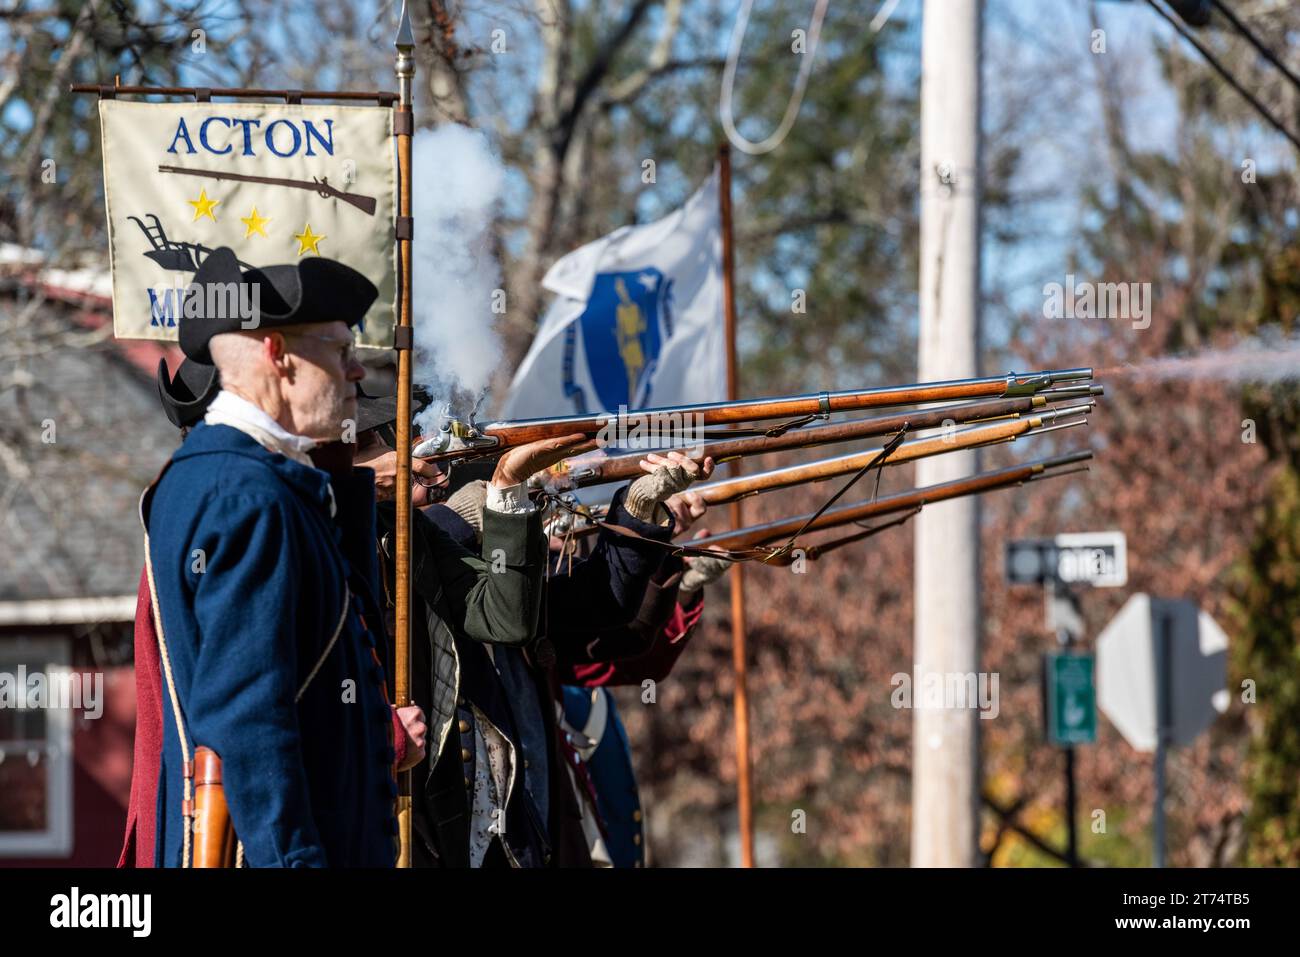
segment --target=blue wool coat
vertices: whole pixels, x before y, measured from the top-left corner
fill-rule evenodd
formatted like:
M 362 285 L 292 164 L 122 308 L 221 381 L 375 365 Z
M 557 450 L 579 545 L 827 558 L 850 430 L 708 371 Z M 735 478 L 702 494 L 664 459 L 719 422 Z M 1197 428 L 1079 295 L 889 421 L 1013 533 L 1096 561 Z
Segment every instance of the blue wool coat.
M 605 698 L 606 718 L 603 726 L 591 730 L 600 743 L 587 761 L 587 767 L 595 792 L 608 849 L 614 868 L 644 867 L 645 857 L 644 842 L 642 838 L 642 812 L 628 737 L 618 714 L 614 698 L 605 688 L 587 689 L 563 686 L 563 703 L 565 719 L 572 728 L 583 730 L 591 714 L 594 695 Z
M 393 725 L 381 661 L 386 660 L 374 543 L 373 472 L 361 468 L 336 478 L 265 450 L 242 432 L 225 425 L 200 425 L 191 432 L 143 504 L 157 598 L 191 754 L 196 745 L 208 746 L 221 757 L 224 787 L 233 825 L 250 866 L 392 866 L 395 860 Z M 164 695 L 164 751 L 158 791 L 157 866 L 180 866 L 182 850 L 182 757 L 173 710 Z M 348 607 L 337 642 L 326 651 L 349 593 Z M 300 701 L 294 701 L 313 670 L 317 669 Z

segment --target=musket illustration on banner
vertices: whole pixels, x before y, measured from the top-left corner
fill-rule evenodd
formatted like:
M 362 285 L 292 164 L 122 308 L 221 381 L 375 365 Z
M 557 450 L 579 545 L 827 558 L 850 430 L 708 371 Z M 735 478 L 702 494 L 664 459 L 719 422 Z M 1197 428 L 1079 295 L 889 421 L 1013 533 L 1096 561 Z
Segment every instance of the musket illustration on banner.
M 905 429 L 910 433 L 932 428 L 1020 418 L 1046 408 L 1049 402 L 1100 396 L 1104 388 L 1098 385 L 1082 385 L 1049 390 L 1032 396 L 990 400 L 916 410 L 831 424 L 809 426 L 770 434 L 703 443 L 683 451 L 698 463 L 708 456 L 718 464 L 749 456 L 818 446 L 886 435 Z M 530 485 L 555 492 L 632 479 L 643 474 L 639 464 L 644 453 L 606 454 L 602 449 L 566 459 L 549 472 L 535 475 Z
M 1082 450 L 970 476 L 944 483 L 917 488 L 868 501 L 832 507 L 821 513 L 808 513 L 712 536 L 696 544 L 732 551 L 743 551 L 786 541 L 790 547 L 774 550 L 771 557 L 764 557 L 763 562 L 773 564 L 789 564 L 796 556 L 791 553 L 797 535 L 857 524 L 873 519 L 903 513 L 910 517 L 929 504 L 1023 485 L 1028 482 L 1063 476 L 1086 470 L 1086 466 L 1078 468 L 1068 468 L 1093 458 L 1091 450 Z M 797 546 L 805 559 L 814 559 L 834 549 L 869 536 L 889 526 L 875 526 L 830 542 Z
M 303 180 L 259 176 L 189 168 L 167 165 L 158 165 L 159 172 L 209 178 L 217 180 L 256 183 L 308 190 L 316 193 L 323 198 L 336 198 L 372 216 L 376 213 L 376 197 L 343 191 L 329 184 L 326 177 Z
M 420 441 L 411 454 L 430 461 L 461 460 L 499 453 L 516 445 L 585 432 L 594 439 L 603 432 L 624 435 L 647 429 L 657 432 L 674 429 L 690 439 L 695 428 L 797 417 L 784 428 L 794 428 L 833 414 L 873 408 L 971 399 L 1033 396 L 1061 383 L 1082 382 L 1093 378 L 1089 367 L 886 387 L 647 409 L 626 412 L 530 419 L 491 423 L 482 427 L 452 419 L 445 423 L 439 432 Z M 710 437 L 694 434 L 695 439 Z

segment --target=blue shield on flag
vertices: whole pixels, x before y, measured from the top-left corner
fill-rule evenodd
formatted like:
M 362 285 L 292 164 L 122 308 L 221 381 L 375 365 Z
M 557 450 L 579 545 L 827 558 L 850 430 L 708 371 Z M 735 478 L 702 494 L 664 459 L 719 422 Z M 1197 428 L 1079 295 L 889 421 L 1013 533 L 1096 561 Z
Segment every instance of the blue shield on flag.
M 515 418 L 609 412 L 720 401 L 726 394 L 726 336 L 723 322 L 719 174 L 717 169 L 683 206 L 652 223 L 623 227 L 568 254 L 550 266 L 542 285 L 555 295 L 528 352 L 517 370 L 498 417 Z
M 661 328 L 661 317 L 667 318 L 669 291 L 661 271 L 654 267 L 633 271 L 596 274 L 592 289 L 577 325 L 581 331 L 589 379 L 595 389 L 598 408 L 612 412 L 622 405 L 633 409 L 649 402 L 650 385 L 668 328 Z M 566 383 L 566 391 L 584 407 L 585 397 L 573 396 L 574 383 Z M 573 357 L 566 354 L 565 368 L 572 370 Z M 566 351 L 574 345 L 570 338 Z

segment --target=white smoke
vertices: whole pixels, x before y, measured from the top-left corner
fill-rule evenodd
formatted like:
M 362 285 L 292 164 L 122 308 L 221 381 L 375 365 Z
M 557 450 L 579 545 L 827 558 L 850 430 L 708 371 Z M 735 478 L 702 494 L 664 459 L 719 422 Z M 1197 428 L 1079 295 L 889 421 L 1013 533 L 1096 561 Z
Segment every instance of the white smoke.
M 435 400 L 415 421 L 425 434 L 438 428 L 443 405 L 454 398 L 473 402 L 488 383 L 502 356 L 501 344 L 494 327 L 493 298 L 501 284 L 501 270 L 493 251 L 492 221 L 505 183 L 505 169 L 481 132 L 456 124 L 447 124 L 435 129 L 418 131 L 413 140 L 413 195 L 414 237 L 412 253 L 413 313 L 415 348 L 414 382 L 429 389 Z
M 1109 376 L 1136 375 L 1162 380 L 1248 382 L 1273 383 L 1300 379 L 1300 340 L 1293 338 L 1288 339 L 1274 333 L 1249 338 L 1230 348 L 1208 349 L 1192 355 L 1162 357 L 1097 372 L 1102 380 Z

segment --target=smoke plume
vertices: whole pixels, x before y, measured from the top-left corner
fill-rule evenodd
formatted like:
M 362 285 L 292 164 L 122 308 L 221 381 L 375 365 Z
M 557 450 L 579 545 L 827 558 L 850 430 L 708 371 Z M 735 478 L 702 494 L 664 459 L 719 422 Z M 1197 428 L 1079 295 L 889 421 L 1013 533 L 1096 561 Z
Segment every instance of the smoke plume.
M 424 433 L 437 429 L 445 402 L 472 403 L 489 381 L 503 353 L 494 325 L 493 300 L 503 277 L 493 249 L 492 222 L 505 182 L 504 167 L 481 132 L 455 124 L 417 132 L 413 142 L 413 321 L 415 328 L 415 384 L 428 388 L 435 400 L 416 421 Z M 470 409 L 453 409 L 465 415 Z
M 1300 379 L 1300 339 L 1288 339 L 1277 336 L 1256 336 L 1228 348 L 1206 350 L 1192 355 L 1162 357 L 1098 371 L 1098 378 L 1137 375 L 1158 380 L 1245 382 L 1275 383 Z

